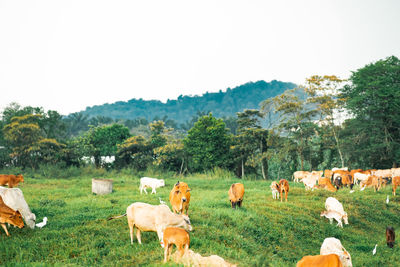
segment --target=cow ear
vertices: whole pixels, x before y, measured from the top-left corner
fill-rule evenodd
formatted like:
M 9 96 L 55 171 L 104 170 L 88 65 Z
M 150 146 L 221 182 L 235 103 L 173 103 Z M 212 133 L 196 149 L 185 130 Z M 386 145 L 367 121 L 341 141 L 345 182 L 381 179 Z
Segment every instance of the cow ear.
M 188 187 L 187 192 L 191 191 L 190 187 L 189 189 Z

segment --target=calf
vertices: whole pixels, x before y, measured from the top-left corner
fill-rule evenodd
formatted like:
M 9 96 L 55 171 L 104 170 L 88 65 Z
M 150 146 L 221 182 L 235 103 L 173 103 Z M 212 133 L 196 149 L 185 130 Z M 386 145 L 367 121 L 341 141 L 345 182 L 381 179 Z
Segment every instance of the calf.
M 386 230 L 386 239 L 388 247 L 393 248 L 395 240 L 395 231 L 393 227 L 387 227 Z
M 270 187 L 272 194 L 273 199 L 279 199 L 279 185 L 274 181 L 273 181 L 270 186 Z
M 348 215 L 344 210 L 342 205 L 336 198 L 332 197 L 328 197 L 325 202 L 325 207 L 326 211 L 333 211 L 339 213 L 341 216 L 341 220 L 342 218 L 346 225 L 347 223 L 348 225 Z
M 8 236 L 10 235 L 5 224 L 6 223 L 8 223 L 16 226 L 20 228 L 24 228 L 24 225 L 21 214 L 17 211 L 14 210 L 9 207 L 4 203 L 2 198 L 0 196 L 0 223 L 6 234 Z
M 143 189 L 147 195 L 146 187 L 147 188 L 152 188 L 152 194 L 156 194 L 156 188 L 162 187 L 165 186 L 165 183 L 163 179 L 159 179 L 147 177 L 142 177 L 140 180 L 140 185 L 139 190 L 140 188 L 140 193 L 142 194 Z
M 236 209 L 236 205 L 237 206 L 241 207 L 245 191 L 244 190 L 244 185 L 240 183 L 234 183 L 236 184 L 232 184 L 228 192 L 229 199 L 231 203 L 231 207 Z
M 164 250 L 164 263 L 166 263 L 171 255 L 173 245 L 174 243 L 176 247 L 180 254 L 180 258 L 188 251 L 190 242 L 190 238 L 188 233 L 183 229 L 174 227 L 170 227 L 166 228 L 163 234 Z
M 392 180 L 392 192 L 395 197 L 396 194 L 396 189 L 398 185 L 399 187 L 400 183 L 400 176 L 395 176 L 397 177 L 393 177 Z
M 279 183 L 279 191 L 281 199 L 281 203 L 282 202 L 283 196 L 283 191 L 285 194 L 285 200 L 287 203 L 287 199 L 289 191 L 289 184 L 287 180 L 283 179 L 281 179 Z
M 338 255 L 336 254 L 329 254 L 327 255 L 306 256 L 305 256 L 297 263 L 296 267 L 341 267 L 343 266 Z
M 191 194 L 190 192 L 191 190 L 185 182 L 180 182 L 178 181 L 174 186 L 170 193 L 169 198 L 172 208 L 173 212 L 176 213 L 182 213 L 187 215 L 188 211 Z
M 335 211 L 324 211 L 319 215 L 322 217 L 324 216 L 329 219 L 330 224 L 332 224 L 334 218 L 338 223 L 338 224 L 336 225 L 343 228 L 342 219 L 343 216 L 339 213 Z
M 295 182 L 299 182 L 308 175 L 311 173 L 307 171 L 297 171 L 293 173 L 292 178 L 293 176 L 293 181 Z
M 136 202 L 128 206 L 125 214 L 118 216 L 109 218 L 108 220 L 114 219 L 122 217 L 127 216 L 128 224 L 130 231 L 131 244 L 133 244 L 133 231 L 136 226 L 137 229 L 136 233 L 137 239 L 139 244 L 141 244 L 141 231 L 150 231 L 157 232 L 158 237 L 161 242 L 162 234 L 165 228 L 170 227 L 179 227 L 189 231 L 193 230 L 192 229 L 188 215 L 176 214 L 170 211 L 169 207 L 166 205 L 151 205 L 146 203 Z
M 5 185 L 7 184 L 9 188 L 12 188 L 18 185 L 20 181 L 21 182 L 24 182 L 24 179 L 22 175 L 20 174 L 16 175 L 12 175 L 0 174 L 0 185 Z
M 350 255 L 342 245 L 339 239 L 337 239 L 333 237 L 328 237 L 330 238 L 325 238 L 325 239 L 322 244 L 320 250 L 320 255 L 326 255 L 331 254 L 333 253 L 338 255 L 344 267 L 352 267 L 352 263 Z

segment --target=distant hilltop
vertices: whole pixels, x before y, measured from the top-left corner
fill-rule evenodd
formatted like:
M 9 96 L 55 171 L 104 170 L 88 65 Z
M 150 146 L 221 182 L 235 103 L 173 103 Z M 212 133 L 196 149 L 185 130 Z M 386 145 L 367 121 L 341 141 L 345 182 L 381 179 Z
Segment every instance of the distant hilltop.
M 259 109 L 260 102 L 283 93 L 286 90 L 295 88 L 297 84 L 286 82 L 282 82 L 274 80 L 268 83 L 262 80 L 255 82 L 249 82 L 234 88 L 227 88 L 224 92 L 221 90 L 216 93 L 211 93 L 207 92 L 200 96 L 180 96 L 175 100 L 168 100 L 165 104 L 158 100 L 154 100 L 132 99 L 128 101 L 120 101 L 110 104 L 96 105 L 91 107 L 87 107 L 82 113 L 90 117 L 103 116 L 115 119 L 127 119 L 144 118 L 150 121 L 157 119 L 166 118 L 174 120 L 179 123 L 184 123 L 188 121 L 197 114 L 207 112 L 212 112 L 215 117 L 227 117 L 236 116 L 236 113 L 248 109 Z

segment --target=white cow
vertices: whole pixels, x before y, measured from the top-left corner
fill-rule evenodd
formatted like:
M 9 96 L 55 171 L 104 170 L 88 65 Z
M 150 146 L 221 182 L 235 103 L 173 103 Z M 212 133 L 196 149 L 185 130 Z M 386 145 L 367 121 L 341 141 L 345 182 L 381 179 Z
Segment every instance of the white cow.
M 305 188 L 306 190 L 313 189 L 318 181 L 319 175 L 318 173 L 311 173 L 306 176 L 308 177 L 303 178 L 302 181 L 305 186 Z
M 152 205 L 145 203 L 140 202 L 136 202 L 128 206 L 125 214 L 118 216 L 109 218 L 108 220 L 122 217 L 127 216 L 128 223 L 130 231 L 131 244 L 133 244 L 133 231 L 135 226 L 137 228 L 136 233 L 137 238 L 140 245 L 141 243 L 141 231 L 150 231 L 157 232 L 158 237 L 161 242 L 162 238 L 162 234 L 167 227 L 177 227 L 182 228 L 188 231 L 192 231 L 192 227 L 188 216 L 183 214 L 176 214 L 171 211 L 167 205 Z
M 332 170 L 333 172 L 337 170 L 341 170 L 348 171 L 349 168 L 347 167 L 340 168 L 334 167 L 336 168 L 332 168 Z
M 143 189 L 147 195 L 146 187 L 147 188 L 152 188 L 152 193 L 156 194 L 156 188 L 157 188 L 165 186 L 165 183 L 163 179 L 159 179 L 147 177 L 142 177 L 140 180 L 140 185 L 139 190 L 140 188 L 140 193 L 142 194 Z
M 278 186 L 280 186 L 274 181 L 273 181 L 270 186 L 270 187 L 272 194 L 273 199 L 279 199 L 279 194 L 280 194 L 278 190 Z
M 320 255 L 337 254 L 339 257 L 344 267 L 352 267 L 351 255 L 347 252 L 347 251 L 342 245 L 339 239 L 337 239 L 333 237 L 328 237 L 330 238 L 326 238 L 321 246 L 320 253 Z
M 324 216 L 329 219 L 330 224 L 332 224 L 334 218 L 338 223 L 337 226 L 343 228 L 342 219 L 342 215 L 339 213 L 335 211 L 324 211 L 319 215 L 322 217 Z
M 361 182 L 363 181 L 367 181 L 370 176 L 370 174 L 366 174 L 357 172 L 353 174 L 354 178 L 354 184 L 357 184 L 359 180 Z
M 345 212 L 342 205 L 336 198 L 332 197 L 328 197 L 326 200 L 325 205 L 326 210 L 329 211 L 333 211 L 337 212 L 342 215 L 342 218 L 345 224 L 348 224 L 348 217 L 347 212 Z
M 18 188 L 11 188 L 1 187 L 0 185 L 0 195 L 2 198 L 5 204 L 11 208 L 20 212 L 26 224 L 29 228 L 34 229 L 35 225 L 36 217 L 34 213 L 32 213 L 27 203 L 24 198 L 22 191 Z
M 181 258 L 180 251 L 176 251 L 172 256 L 172 258 L 175 263 L 182 264 L 185 266 L 200 267 L 236 267 L 237 265 L 232 264 L 226 261 L 221 257 L 217 255 L 213 255 L 206 257 L 199 254 L 189 249 Z

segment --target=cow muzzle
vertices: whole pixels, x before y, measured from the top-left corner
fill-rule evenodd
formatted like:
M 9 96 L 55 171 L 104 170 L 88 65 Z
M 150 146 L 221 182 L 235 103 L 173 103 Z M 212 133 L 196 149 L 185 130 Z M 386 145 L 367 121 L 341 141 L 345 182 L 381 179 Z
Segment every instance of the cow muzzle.
M 187 199 L 186 198 L 182 198 L 182 202 L 186 202 Z

